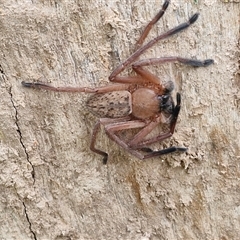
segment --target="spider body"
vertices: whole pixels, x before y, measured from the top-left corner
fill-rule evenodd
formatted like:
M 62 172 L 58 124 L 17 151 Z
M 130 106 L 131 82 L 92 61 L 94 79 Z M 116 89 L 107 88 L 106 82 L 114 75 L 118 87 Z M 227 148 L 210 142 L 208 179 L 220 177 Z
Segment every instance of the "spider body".
M 136 119 L 140 119 L 144 120 L 155 117 L 157 115 L 161 112 L 166 112 L 171 113 L 170 109 L 174 106 L 173 100 L 170 94 L 163 95 L 158 89 L 153 89 L 142 86 L 135 86 L 135 91 L 131 90 L 132 85 L 129 90 L 117 91 L 112 92 L 108 93 L 99 93 L 95 94 L 89 98 L 86 104 L 90 111 L 95 115 L 102 118 L 116 118 L 125 117 L 130 115 Z
M 106 164 L 108 157 L 107 153 L 95 147 L 98 132 L 102 124 L 107 135 L 120 146 L 138 158 L 143 159 L 160 156 L 164 154 L 171 153 L 176 151 L 185 152 L 187 148 L 174 146 L 164 149 L 153 151 L 149 146 L 150 144 L 163 141 L 165 139 L 171 137 L 174 132 L 181 105 L 181 96 L 178 92 L 176 95 L 176 105 L 171 95 L 174 87 L 171 81 L 164 85 L 157 76 L 145 69 L 146 66 L 173 62 L 177 62 L 196 67 L 206 67 L 213 63 L 213 59 L 200 60 L 184 58 L 175 56 L 173 57 L 149 58 L 151 59 L 137 60 L 141 55 L 159 41 L 175 34 L 187 28 L 196 21 L 199 15 L 198 13 L 194 14 L 188 21 L 179 25 L 156 37 L 144 45 L 143 43 L 152 27 L 163 15 L 168 6 L 170 1 L 166 0 L 163 5 L 162 8 L 146 27 L 136 44 L 135 52 L 115 69 L 109 76 L 109 80 L 113 83 L 107 86 L 94 88 L 84 87 L 54 87 L 47 84 L 37 82 L 33 83 L 29 82 L 22 82 L 22 86 L 61 92 L 81 92 L 94 94 L 88 100 L 86 104 L 90 111 L 99 117 L 99 118 L 93 130 L 90 148 L 92 151 L 103 156 L 103 163 Z M 153 137 L 148 137 L 150 134 L 158 125 L 163 123 L 169 125 L 168 130 Z M 135 76 L 120 76 L 120 74 L 130 65 L 135 73 Z M 138 128 L 138 132 L 132 134 L 130 139 L 126 139 L 120 132 L 130 130 Z

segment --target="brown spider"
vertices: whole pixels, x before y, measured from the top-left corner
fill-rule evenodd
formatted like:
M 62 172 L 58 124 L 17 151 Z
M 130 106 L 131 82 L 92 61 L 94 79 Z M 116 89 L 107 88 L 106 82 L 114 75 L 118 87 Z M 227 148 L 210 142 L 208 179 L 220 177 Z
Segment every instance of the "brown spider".
M 102 87 L 93 88 L 83 87 L 55 87 L 42 83 L 36 82 L 34 83 L 22 82 L 22 85 L 26 87 L 43 89 L 60 92 L 76 92 L 95 93 L 87 102 L 87 105 L 95 115 L 100 117 L 93 130 L 90 148 L 92 151 L 103 156 L 103 163 L 107 164 L 108 155 L 107 153 L 95 147 L 96 137 L 101 125 L 103 125 L 107 135 L 114 141 L 139 159 L 145 159 L 158 156 L 176 151 L 185 152 L 187 148 L 173 146 L 162 150 L 154 151 L 147 147 L 150 144 L 161 141 L 173 135 L 180 109 L 181 97 L 178 92 L 176 96 L 176 106 L 171 95 L 173 88 L 173 83 L 171 82 L 166 86 L 162 84 L 158 78 L 143 67 L 150 65 L 160 64 L 168 62 L 176 62 L 197 67 L 206 67 L 213 63 L 213 59 L 208 59 L 203 61 L 178 57 L 169 57 L 153 58 L 137 61 L 140 55 L 159 41 L 177 33 L 187 28 L 196 21 L 199 15 L 198 13 L 194 14 L 187 22 L 183 23 L 160 35 L 144 45 L 142 44 L 155 23 L 162 17 L 170 2 L 166 0 L 158 13 L 146 27 L 141 36 L 137 42 L 135 52 L 112 72 L 108 79 L 115 84 Z M 161 123 L 168 121 L 169 129 L 167 132 L 151 138 L 146 138 L 151 131 Z M 123 137 L 119 134 L 121 130 L 136 129 L 140 129 L 137 134 L 133 135 L 130 140 Z M 137 76 L 120 76 L 118 75 L 130 65 L 135 72 Z

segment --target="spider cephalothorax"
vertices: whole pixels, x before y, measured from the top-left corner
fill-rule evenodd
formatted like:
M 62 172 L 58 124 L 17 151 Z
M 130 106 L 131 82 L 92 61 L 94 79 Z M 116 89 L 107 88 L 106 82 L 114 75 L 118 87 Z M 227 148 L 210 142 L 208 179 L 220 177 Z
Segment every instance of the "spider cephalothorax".
M 181 24 L 158 36 L 143 46 L 143 43 L 154 24 L 162 17 L 170 2 L 166 0 L 163 5 L 162 8 L 146 27 L 136 44 L 136 49 L 134 53 L 114 70 L 108 78 L 113 84 L 103 87 L 94 88 L 82 87 L 55 87 L 42 83 L 32 83 L 22 82 L 23 86 L 27 87 L 38 88 L 54 91 L 65 92 L 77 92 L 94 93 L 87 102 L 87 105 L 92 112 L 100 117 L 93 130 L 90 148 L 92 151 L 103 156 L 103 163 L 107 162 L 108 155 L 105 151 L 100 150 L 95 147 L 96 137 L 101 125 L 103 125 L 105 131 L 110 138 L 126 150 L 140 159 L 145 159 L 158 156 L 176 151 L 183 152 L 187 150 L 185 147 L 170 147 L 165 149 L 154 151 L 147 146 L 153 143 L 162 141 L 167 138 L 171 137 L 174 131 L 180 109 L 181 97 L 178 92 L 176 96 L 176 106 L 174 103 L 171 93 L 173 89 L 173 84 L 171 81 L 165 85 L 159 80 L 159 78 L 144 68 L 146 66 L 172 62 L 176 62 L 197 67 L 205 67 L 213 63 L 213 59 L 208 59 L 203 61 L 179 57 L 168 57 L 154 58 L 139 60 L 140 55 L 159 41 L 175 34 L 187 28 L 197 20 L 199 13 L 194 14 L 187 22 Z M 166 123 L 166 118 L 169 125 L 169 130 L 154 137 L 147 138 L 150 132 L 163 122 Z M 127 139 L 118 134 L 122 131 L 131 129 L 141 129 L 136 133 L 134 133 L 131 139 Z M 121 73 L 130 65 L 136 74 L 135 76 L 120 76 Z

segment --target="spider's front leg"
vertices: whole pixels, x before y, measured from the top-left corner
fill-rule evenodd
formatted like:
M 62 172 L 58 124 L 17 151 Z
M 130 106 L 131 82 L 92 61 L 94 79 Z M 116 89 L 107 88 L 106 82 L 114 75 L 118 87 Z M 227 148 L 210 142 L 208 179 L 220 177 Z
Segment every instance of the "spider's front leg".
M 139 58 L 143 53 L 154 45 L 159 41 L 165 39 L 182 31 L 187 28 L 195 22 L 198 18 L 199 14 L 195 13 L 187 22 L 185 22 L 177 26 L 158 36 L 139 48 L 127 59 L 122 63 L 113 71 L 109 77 L 109 80 L 114 82 L 125 83 L 127 82 L 127 79 L 122 78 L 124 77 L 119 77 L 118 75 Z M 146 30 L 147 34 L 149 34 L 148 33 L 152 27 L 151 23 L 150 26 L 149 30 Z M 144 35 L 143 40 L 146 38 Z M 156 23 L 156 22 L 157 21 L 153 22 Z
M 168 6 L 170 1 L 169 0 L 165 0 L 164 5 L 163 3 L 162 8 L 156 15 L 148 24 L 145 28 L 140 37 L 136 43 L 136 47 L 135 50 L 136 50 L 141 47 L 144 41 L 148 35 L 153 26 L 155 25 L 164 14 Z

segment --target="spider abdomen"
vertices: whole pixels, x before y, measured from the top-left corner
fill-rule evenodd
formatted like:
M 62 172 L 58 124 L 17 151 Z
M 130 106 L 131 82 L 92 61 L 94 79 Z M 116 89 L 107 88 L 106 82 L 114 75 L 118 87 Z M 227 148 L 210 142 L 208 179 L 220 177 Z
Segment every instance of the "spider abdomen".
M 112 92 L 95 94 L 89 98 L 86 104 L 90 111 L 95 115 L 106 118 L 116 118 L 128 116 L 132 111 L 132 101 L 130 92 L 126 91 L 116 91 Z
M 160 109 L 159 105 L 159 101 L 158 96 L 154 90 L 146 88 L 140 88 L 138 89 L 132 93 L 132 115 L 140 119 L 147 119 L 159 113 Z

